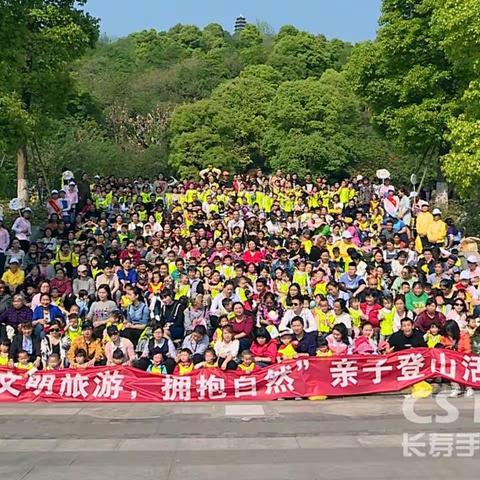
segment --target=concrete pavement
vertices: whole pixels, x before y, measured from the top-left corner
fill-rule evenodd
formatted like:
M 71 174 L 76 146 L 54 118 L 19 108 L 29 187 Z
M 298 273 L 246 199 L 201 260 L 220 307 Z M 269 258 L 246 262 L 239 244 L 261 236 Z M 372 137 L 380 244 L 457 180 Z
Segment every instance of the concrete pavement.
M 373 396 L 363 398 L 333 399 L 319 402 L 293 401 L 247 404 L 225 403 L 181 404 L 68 404 L 46 405 L 0 404 L 0 480 L 103 479 L 180 480 L 224 478 L 256 480 L 351 479 L 398 479 L 418 477 L 442 479 L 454 476 L 464 479 L 474 478 L 479 454 L 472 458 L 404 458 L 402 444 L 403 432 L 474 433 L 480 431 L 473 421 L 473 399 L 458 398 L 451 403 L 459 408 L 460 418 L 452 424 L 417 425 L 407 421 L 402 414 L 402 398 Z M 436 413 L 446 415 L 431 398 L 416 403 L 415 411 L 424 414 Z

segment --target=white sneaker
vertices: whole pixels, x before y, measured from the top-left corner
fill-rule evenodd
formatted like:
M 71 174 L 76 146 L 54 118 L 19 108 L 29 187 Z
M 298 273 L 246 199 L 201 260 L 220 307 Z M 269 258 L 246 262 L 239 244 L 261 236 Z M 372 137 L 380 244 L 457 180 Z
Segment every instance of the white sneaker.
M 467 398 L 472 397 L 476 394 L 475 393 L 472 387 L 467 387 L 465 391 L 465 392 L 464 396 Z
M 455 388 L 453 388 L 450 392 L 448 396 L 448 397 L 453 398 L 454 398 L 458 397 L 461 393 L 461 389 Z

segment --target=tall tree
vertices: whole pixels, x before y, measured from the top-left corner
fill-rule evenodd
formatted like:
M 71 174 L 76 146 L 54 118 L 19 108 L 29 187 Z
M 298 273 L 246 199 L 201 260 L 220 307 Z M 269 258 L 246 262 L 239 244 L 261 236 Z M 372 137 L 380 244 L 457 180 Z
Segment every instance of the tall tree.
M 89 47 L 93 47 L 98 37 L 98 21 L 83 10 L 86 0 L 0 0 L 0 97 L 8 98 L 17 106 L 9 111 L 16 114 L 11 123 L 16 126 L 8 143 L 17 150 L 18 197 L 25 202 L 28 194 L 25 172 L 27 147 L 33 136 L 39 134 L 51 118 L 65 112 L 66 102 L 72 86 L 68 65 L 83 54 Z M 14 134 L 20 129 L 25 134 L 21 135 Z

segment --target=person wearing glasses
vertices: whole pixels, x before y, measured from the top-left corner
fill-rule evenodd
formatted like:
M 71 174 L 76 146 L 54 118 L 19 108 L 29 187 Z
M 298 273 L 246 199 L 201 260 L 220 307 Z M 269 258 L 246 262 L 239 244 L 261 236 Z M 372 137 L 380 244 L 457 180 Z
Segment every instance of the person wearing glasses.
M 301 317 L 304 323 L 304 330 L 306 333 L 315 332 L 317 331 L 317 325 L 314 317 L 311 310 L 308 308 L 304 308 L 304 298 L 301 296 L 297 296 L 292 298 L 291 303 L 292 303 L 292 307 L 286 310 L 278 328 L 280 332 L 291 328 L 291 323 L 294 317 Z
M 48 363 L 48 358 L 53 354 L 58 354 L 60 361 L 60 369 L 65 367 L 66 350 L 63 343 L 62 338 L 64 331 L 64 325 L 62 319 L 55 319 L 50 325 L 46 335 L 41 342 L 41 353 L 42 363 L 45 369 Z

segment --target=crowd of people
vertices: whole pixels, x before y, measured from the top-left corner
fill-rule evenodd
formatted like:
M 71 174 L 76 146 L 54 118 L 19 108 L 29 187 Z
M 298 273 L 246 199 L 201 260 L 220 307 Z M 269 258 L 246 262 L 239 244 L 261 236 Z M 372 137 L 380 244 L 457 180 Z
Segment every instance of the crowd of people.
M 198 179 L 130 178 L 76 178 L 67 169 L 62 176 L 60 190 L 53 190 L 46 204 L 48 217 L 38 238 L 32 239 L 31 209 L 24 209 L 9 230 L 0 223 L 0 366 L 29 370 L 38 369 L 81 368 L 97 365 L 127 365 L 157 374 L 186 374 L 200 368 L 251 371 L 279 362 L 305 356 L 378 355 L 415 347 L 445 348 L 467 353 L 480 353 L 480 289 L 480 268 L 477 255 L 461 253 L 462 233 L 453 222 L 416 193 L 395 185 L 388 178 L 383 181 L 359 177 L 330 183 L 327 178 L 255 171 L 240 176 L 208 166 Z M 453 384 L 452 395 L 461 393 L 461 386 Z

